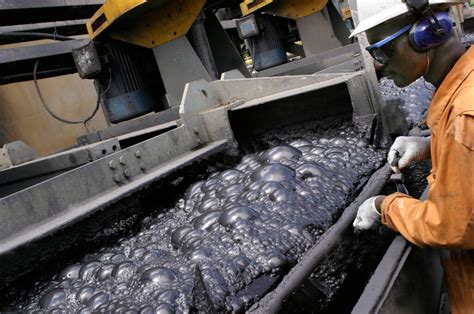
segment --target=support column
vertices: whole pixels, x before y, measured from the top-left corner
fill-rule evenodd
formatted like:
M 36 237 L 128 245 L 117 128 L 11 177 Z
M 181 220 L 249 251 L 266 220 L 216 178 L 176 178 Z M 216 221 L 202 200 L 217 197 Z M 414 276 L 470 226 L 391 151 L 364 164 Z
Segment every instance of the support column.
M 383 121 L 378 121 L 377 128 L 376 145 L 382 147 L 388 147 L 391 141 L 388 137 L 381 136 L 378 134 L 388 134 L 385 123 L 386 119 L 381 109 L 383 107 L 384 101 L 380 92 L 380 86 L 375 71 L 373 58 L 370 55 L 365 49 L 369 44 L 365 33 L 362 33 L 357 36 L 362 56 L 362 60 L 366 75 L 371 100 L 374 106 L 374 109 L 379 116 Z M 357 4 L 357 0 L 349 0 L 349 4 L 352 12 L 352 17 L 356 27 L 359 23 Z
M 202 79 L 208 81 L 212 81 L 211 77 L 201 62 L 187 38 L 184 36 L 152 49 L 154 53 L 165 87 L 170 107 L 179 107 L 181 102 L 185 85 L 190 82 Z
M 331 23 L 326 19 L 322 12 L 318 12 L 313 14 L 296 20 L 298 29 L 302 40 L 306 58 L 322 52 L 341 47 L 341 44 L 334 33 Z

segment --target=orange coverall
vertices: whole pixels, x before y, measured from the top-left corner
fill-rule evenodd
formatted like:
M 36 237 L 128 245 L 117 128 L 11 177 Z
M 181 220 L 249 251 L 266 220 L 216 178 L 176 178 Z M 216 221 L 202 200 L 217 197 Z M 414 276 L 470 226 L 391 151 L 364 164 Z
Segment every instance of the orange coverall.
M 474 47 L 468 50 L 456 63 L 444 80 L 434 96 L 428 112 L 427 123 L 432 132 L 431 145 L 432 171 L 428 178 L 429 192 L 427 201 L 421 201 L 400 193 L 396 193 L 385 198 L 382 204 L 382 223 L 392 229 L 397 231 L 409 241 L 420 247 L 429 246 L 452 249 L 450 259 L 443 262 L 446 273 L 452 313 L 474 313 L 474 251 L 469 251 L 474 249 L 474 138 Z

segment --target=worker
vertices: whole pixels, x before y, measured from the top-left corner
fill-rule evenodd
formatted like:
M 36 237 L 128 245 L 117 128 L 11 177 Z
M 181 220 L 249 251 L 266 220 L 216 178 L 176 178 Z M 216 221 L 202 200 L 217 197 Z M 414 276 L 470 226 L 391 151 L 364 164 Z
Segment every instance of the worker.
M 398 232 L 413 244 L 422 247 L 428 246 L 449 249 L 449 258 L 443 259 L 452 313 L 474 313 L 474 122 L 474 48 L 465 49 L 454 33 L 451 20 L 445 8 L 463 1 L 358 0 L 357 11 L 360 22 L 351 36 L 365 32 L 370 45 L 367 50 L 381 66 L 384 74 L 399 87 L 407 86 L 421 76 L 437 88 L 427 114 L 427 124 L 431 131 L 431 137 L 398 137 L 388 153 L 388 161 L 397 172 L 417 160 L 428 159 L 431 155 L 432 169 L 428 181 L 429 185 L 427 199 L 421 201 L 399 192 L 388 196 L 377 196 L 367 200 L 360 206 L 353 226 L 360 231 L 375 228 L 379 222 Z

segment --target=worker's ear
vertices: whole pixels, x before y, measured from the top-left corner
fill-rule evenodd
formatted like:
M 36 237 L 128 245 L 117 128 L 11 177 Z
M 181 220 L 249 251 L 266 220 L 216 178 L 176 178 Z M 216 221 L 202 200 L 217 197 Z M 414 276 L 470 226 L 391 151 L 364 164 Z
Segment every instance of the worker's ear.
M 425 51 L 436 47 L 440 45 L 450 38 L 452 34 L 453 30 L 453 24 L 447 12 L 439 12 L 435 14 L 436 18 L 440 25 L 438 25 L 432 21 L 428 21 L 427 19 L 423 19 L 415 23 L 409 32 L 409 36 L 410 42 L 413 48 L 418 51 Z

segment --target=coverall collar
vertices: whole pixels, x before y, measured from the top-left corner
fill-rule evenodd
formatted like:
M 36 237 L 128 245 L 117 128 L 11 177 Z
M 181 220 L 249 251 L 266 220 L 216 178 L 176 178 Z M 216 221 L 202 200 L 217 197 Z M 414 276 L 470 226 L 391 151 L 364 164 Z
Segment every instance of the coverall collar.
M 474 69 L 474 47 L 470 47 L 462 57 L 456 62 L 454 66 L 445 78 L 436 92 L 429 108 L 427 118 L 427 125 L 431 130 L 436 129 L 439 119 L 442 113 L 450 100 L 456 92 L 462 83 Z

